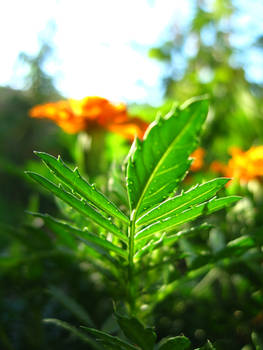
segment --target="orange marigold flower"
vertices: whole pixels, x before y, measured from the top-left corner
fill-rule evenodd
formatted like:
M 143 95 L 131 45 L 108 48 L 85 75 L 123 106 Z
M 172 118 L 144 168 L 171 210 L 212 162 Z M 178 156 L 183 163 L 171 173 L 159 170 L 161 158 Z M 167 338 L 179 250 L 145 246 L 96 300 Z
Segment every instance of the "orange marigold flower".
M 204 159 L 205 151 L 202 147 L 198 148 L 191 154 L 191 158 L 193 158 L 194 159 L 191 165 L 191 166 L 190 170 L 196 172 L 194 171 L 198 171 L 203 167 L 204 163 Z
M 213 161 L 210 166 L 210 170 L 216 173 L 220 173 L 225 175 L 227 170 L 227 165 L 224 164 L 218 161 Z
M 86 130 L 91 130 L 95 128 L 101 128 L 118 133 L 130 140 L 132 140 L 136 134 L 141 139 L 149 124 L 138 118 L 129 118 L 126 106 L 122 103 L 118 104 L 111 103 L 107 99 L 95 96 L 91 96 L 80 100 L 76 100 L 72 99 L 39 105 L 32 108 L 29 113 L 31 117 L 38 118 L 47 118 L 53 121 L 68 133 L 75 133 Z
M 263 176 L 263 146 L 252 146 L 248 151 L 243 151 L 239 148 L 233 147 L 230 151 L 231 156 L 232 156 L 227 165 L 222 164 L 218 162 L 211 163 L 211 170 L 221 173 L 225 176 L 239 179 L 241 183 L 242 182 L 247 182 L 253 179 L 256 179 Z

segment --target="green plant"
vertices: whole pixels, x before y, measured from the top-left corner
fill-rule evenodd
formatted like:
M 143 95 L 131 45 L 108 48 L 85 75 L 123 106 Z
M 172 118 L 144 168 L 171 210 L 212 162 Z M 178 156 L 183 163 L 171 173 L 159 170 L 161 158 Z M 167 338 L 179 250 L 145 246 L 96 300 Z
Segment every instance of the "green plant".
M 159 117 L 149 128 L 143 140 L 135 139 L 125 164 L 126 185 L 120 179 L 115 181 L 115 190 L 124 193 L 124 200 L 115 205 L 109 196 L 104 196 L 94 185 L 90 185 L 79 173 L 77 169 L 72 170 L 60 159 L 41 152 L 35 152 L 46 164 L 55 177 L 54 183 L 37 173 L 27 172 L 29 176 L 59 198 L 59 204 L 71 221 L 59 220 L 47 214 L 31 213 L 43 219 L 47 227 L 55 233 L 59 242 L 69 249 L 86 256 L 103 276 L 110 289 L 118 310 L 123 309 L 128 316 L 121 316 L 120 312 L 116 313 L 117 321 L 124 334 L 132 343 L 128 343 L 123 340 L 90 328 L 85 330 L 96 338 L 108 349 L 136 349 L 149 350 L 154 348 L 156 336 L 153 331 L 143 326 L 141 322 L 149 322 L 154 306 L 169 294 L 182 279 L 195 277 L 210 269 L 211 259 L 201 259 L 186 268 L 179 265 L 188 257 L 186 251 L 182 251 L 177 245 L 183 238 L 195 236 L 209 229 L 210 225 L 204 224 L 191 227 L 186 224 L 205 214 L 209 214 L 233 204 L 240 198 L 236 196 L 216 198 L 216 194 L 230 180 L 225 178 L 215 179 L 180 193 L 180 184 L 186 175 L 191 163 L 190 155 L 197 146 L 202 127 L 208 111 L 208 102 L 198 98 L 188 102 L 172 111 L 164 117 Z M 157 349 L 187 349 L 191 346 L 189 340 L 183 336 L 160 342 Z M 60 321 L 54 321 L 78 334 L 79 331 Z M 240 243 L 234 244 L 234 253 L 240 254 Z M 129 208 L 127 208 L 124 188 L 127 193 Z M 212 345 L 206 344 L 206 349 L 213 349 Z M 183 230 L 175 231 L 183 225 Z M 222 253 L 217 258 L 225 258 Z

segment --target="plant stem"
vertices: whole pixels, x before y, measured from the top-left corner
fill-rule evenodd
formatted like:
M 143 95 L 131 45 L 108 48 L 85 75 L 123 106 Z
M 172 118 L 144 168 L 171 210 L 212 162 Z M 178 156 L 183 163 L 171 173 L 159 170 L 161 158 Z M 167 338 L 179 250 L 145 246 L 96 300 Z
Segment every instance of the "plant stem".
M 98 129 L 94 129 L 88 133 L 84 132 L 79 134 L 78 136 L 76 148 L 76 155 L 78 162 L 79 169 L 84 173 L 88 175 L 92 181 L 97 176 L 103 173 L 105 165 L 104 153 L 105 147 L 105 141 L 106 131 Z
M 128 300 L 130 308 L 130 312 L 132 316 L 133 315 L 135 314 L 135 303 L 136 299 L 135 295 L 134 266 L 134 260 L 133 262 L 134 254 L 134 245 L 135 225 L 135 211 L 132 211 L 130 219 L 129 234 L 129 255 L 128 259 L 129 263 L 128 268 Z

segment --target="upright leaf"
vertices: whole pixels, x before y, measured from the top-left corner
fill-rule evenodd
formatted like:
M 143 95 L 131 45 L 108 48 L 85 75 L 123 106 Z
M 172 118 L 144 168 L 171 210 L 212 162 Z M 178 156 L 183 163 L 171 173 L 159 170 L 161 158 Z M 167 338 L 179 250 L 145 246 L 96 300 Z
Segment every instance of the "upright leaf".
M 208 106 L 207 101 L 195 101 L 184 109 L 175 111 L 175 113 L 165 118 L 160 119 L 152 124 L 145 137 L 142 143 L 137 138 L 134 142 L 128 162 L 127 171 L 127 183 L 130 206 L 132 210 L 136 209 L 136 217 L 138 217 L 149 208 L 154 206 L 168 197 L 177 187 L 181 179 L 185 176 L 186 172 L 189 167 L 191 162 L 188 158 L 197 145 L 199 135 L 208 110 Z

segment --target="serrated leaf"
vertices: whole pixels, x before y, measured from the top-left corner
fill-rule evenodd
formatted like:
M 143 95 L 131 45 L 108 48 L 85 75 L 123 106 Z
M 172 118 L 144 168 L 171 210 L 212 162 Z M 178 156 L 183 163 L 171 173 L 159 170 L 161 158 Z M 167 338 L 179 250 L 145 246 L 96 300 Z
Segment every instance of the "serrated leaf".
M 162 220 L 171 216 L 177 215 L 192 206 L 199 204 L 208 200 L 212 198 L 230 179 L 224 178 L 217 178 L 219 179 L 214 179 L 203 184 L 197 186 L 191 189 L 186 192 L 172 198 L 170 198 L 150 210 L 136 221 L 136 226 L 148 225 L 159 220 Z
M 127 338 L 142 349 L 143 350 L 153 350 L 155 342 L 157 337 L 155 332 L 154 332 L 152 328 L 146 328 L 134 317 L 127 317 L 116 314 L 117 321 L 120 327 Z
M 82 332 L 80 331 L 75 327 L 71 325 L 66 322 L 56 319 L 44 319 L 43 322 L 46 323 L 50 324 L 54 324 L 68 331 L 75 336 L 79 338 L 83 341 L 92 345 L 93 349 L 102 350 L 102 348 L 92 339 L 87 336 Z
M 165 340 L 160 343 L 158 350 L 188 350 L 191 345 L 191 343 L 189 339 L 184 336 L 176 336 L 178 337 L 173 337 Z
M 152 124 L 145 136 L 143 142 L 136 139 L 133 144 L 128 162 L 127 171 L 127 183 L 130 206 L 132 210 L 135 208 L 137 217 L 149 208 L 151 208 L 165 199 L 176 189 L 180 181 L 184 177 L 191 162 L 188 158 L 197 145 L 198 137 L 203 123 L 206 117 L 208 108 L 207 101 L 196 101 L 183 110 L 178 110 L 172 115 L 166 118 L 160 119 Z
M 206 202 L 182 212 L 178 215 L 172 216 L 165 219 L 152 224 L 144 228 L 135 235 L 135 239 L 138 241 L 146 238 L 151 236 L 157 232 L 168 231 L 173 229 L 177 226 L 193 220 L 202 215 L 206 214 L 206 215 L 214 212 L 228 206 L 232 204 L 241 198 L 237 196 L 228 196 L 230 197 L 225 197 L 217 199 L 210 200 L 209 202 Z
M 78 199 L 72 194 L 67 192 L 61 188 L 57 186 L 52 182 L 46 179 L 42 176 L 38 174 L 31 172 L 26 173 L 37 182 L 39 183 L 48 190 L 64 201 L 75 209 L 83 215 L 87 216 L 95 222 L 100 226 L 114 234 L 125 242 L 127 242 L 127 237 L 119 230 L 117 226 L 112 223 L 111 220 L 108 220 L 85 202 Z
M 72 234 L 78 237 L 80 237 L 87 241 L 99 246 L 108 251 L 111 251 L 124 258 L 127 258 L 127 251 L 115 245 L 109 241 L 105 239 L 93 234 L 88 232 L 85 230 L 81 230 L 68 224 L 62 222 L 52 217 L 47 214 L 43 215 L 44 214 L 35 214 L 43 219 L 47 225 L 49 227 L 56 232 L 58 232 L 58 231 L 63 235 L 68 235 Z
M 82 328 L 97 339 L 102 341 L 105 346 L 109 345 L 110 350 L 111 349 L 122 350 L 138 350 L 138 348 L 115 336 L 109 335 L 109 334 L 95 329 L 82 326 L 81 328 Z
M 87 200 L 100 209 L 113 216 L 121 220 L 126 223 L 130 222 L 127 217 L 120 209 L 93 186 L 88 183 L 84 178 L 82 178 L 78 171 L 73 171 L 64 163 L 60 157 L 58 159 L 46 153 L 42 152 L 34 152 L 37 156 L 41 158 L 51 171 L 57 176 L 59 180 L 66 184 L 66 185 L 77 193 L 82 197 Z

